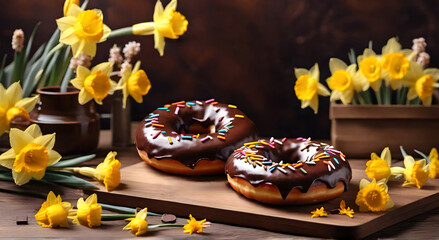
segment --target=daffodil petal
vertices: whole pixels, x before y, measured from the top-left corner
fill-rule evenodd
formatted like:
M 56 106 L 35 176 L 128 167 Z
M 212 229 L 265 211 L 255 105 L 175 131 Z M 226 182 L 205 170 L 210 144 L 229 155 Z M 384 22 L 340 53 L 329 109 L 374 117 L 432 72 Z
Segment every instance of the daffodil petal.
M 57 152 L 53 150 L 49 150 L 48 153 L 48 157 L 49 159 L 47 165 L 50 166 L 55 164 L 61 160 L 62 156 Z
M 439 69 L 435 68 L 428 68 L 424 70 L 424 73 L 427 74 L 431 75 L 435 80 L 438 80 L 439 78 Z
M 12 148 L 0 155 L 0 165 L 9 169 L 12 169 L 13 167 L 14 162 L 16 157 L 16 153 L 15 152 Z
M 330 94 L 329 90 L 322 84 L 320 83 L 318 83 L 317 90 L 318 90 L 318 94 L 322 96 L 329 96 Z
M 389 198 L 389 199 L 386 205 L 386 209 L 390 209 L 390 208 L 394 207 L 394 201 L 393 203 L 392 199 Z
M 335 58 L 331 58 L 329 64 L 330 70 L 332 74 L 336 71 L 339 70 L 346 70 L 347 68 L 347 67 L 346 63 L 345 63 L 339 59 Z
M 96 54 L 97 44 L 93 42 L 91 42 L 81 41 L 83 42 L 83 46 L 82 51 L 83 53 L 89 55 L 92 59 Z
M 97 203 L 97 195 L 95 194 L 93 194 L 89 196 L 85 201 L 85 203 L 89 204 L 89 205 Z
M 61 33 L 59 41 L 67 45 L 73 45 L 77 43 L 78 43 L 79 40 L 75 33 L 75 32 L 74 28 L 69 28 L 67 29 Z
M 32 124 L 32 125 L 28 127 L 25 131 L 25 132 L 29 134 L 34 138 L 36 138 L 43 135 L 42 134 L 40 127 L 36 124 Z
M 84 80 L 87 76 L 91 74 L 91 71 L 87 68 L 79 65 L 77 68 L 76 73 L 78 78 L 82 80 L 83 82 Z M 82 83 L 80 88 L 84 87 L 83 86 L 83 83 Z
M 167 16 L 168 15 L 170 15 L 170 12 L 174 10 L 176 10 L 177 6 L 177 0 L 170 0 L 172 1 L 168 3 L 164 10 L 163 14 Z
M 389 147 L 387 147 L 382 151 L 381 155 L 381 159 L 385 160 L 390 168 L 391 164 L 391 153 Z
M 139 218 L 145 220 L 147 216 L 147 208 L 145 208 L 143 209 L 136 214 L 136 218 Z
M 84 86 L 84 81 L 78 78 L 76 78 L 70 81 L 70 83 L 77 89 L 82 89 Z
M 103 29 L 103 35 L 100 41 L 101 42 L 102 42 L 106 41 L 111 32 L 111 30 L 108 26 L 104 24 Z
M 23 97 L 23 92 L 19 82 L 14 82 L 6 91 L 6 96 L 8 100 L 9 98 L 9 104 L 13 106 L 14 105 Z
M 80 7 L 75 4 L 72 4 L 69 8 L 67 15 L 67 16 L 71 16 L 76 17 L 83 11 Z
M 340 93 L 340 98 L 343 103 L 344 104 L 346 105 L 351 103 L 354 93 L 352 89 L 348 90 L 345 90 L 347 91 Z
M 113 62 L 105 62 L 101 63 L 92 68 L 91 72 L 94 73 L 94 72 L 101 71 L 105 73 L 106 75 L 110 75 L 113 70 Z
M 401 45 L 397 40 L 396 42 L 396 38 L 392 37 L 394 38 L 389 39 L 387 43 L 382 49 L 382 55 L 386 55 L 385 54 L 397 52 L 401 50 Z
M 83 87 L 80 91 L 80 92 L 78 96 L 78 102 L 82 105 L 83 105 L 93 99 L 93 96 L 87 92 Z
M 362 179 L 360 182 L 359 186 L 360 190 L 369 184 L 371 183 L 367 180 L 366 179 Z
M 31 135 L 21 130 L 16 128 L 12 128 L 10 131 L 10 144 L 12 148 L 14 150 L 16 154 L 20 153 L 21 149 L 25 147 L 28 143 L 32 142 L 34 139 Z
M 375 92 L 378 92 L 381 87 L 382 83 L 382 80 L 380 80 L 370 83 L 370 85 Z
M 158 1 L 156 2 L 153 16 L 153 20 L 156 21 L 160 18 L 159 17 L 163 14 L 163 6 L 160 0 L 156 0 Z
M 389 170 L 391 170 L 391 175 L 395 175 L 394 176 L 404 173 L 405 169 L 401 167 L 393 167 Z
M 63 17 L 56 20 L 57 25 L 60 30 L 60 31 L 64 31 L 70 27 L 74 26 L 76 19 L 75 17 L 71 16 L 65 16 L 67 17 Z
M 157 31 L 155 31 L 154 36 L 155 45 L 154 48 L 157 49 L 161 57 L 164 53 L 165 42 L 164 37 L 160 35 Z
M 51 134 L 44 135 L 36 138 L 31 142 L 33 142 L 39 144 L 43 146 L 48 150 L 50 150 L 54 147 L 55 141 L 55 133 Z
M 320 77 L 319 75 L 320 71 L 319 73 L 319 68 L 318 63 L 315 63 L 312 68 L 311 68 L 309 72 L 311 76 L 312 77 L 318 81 L 319 81 L 319 77 Z
M 303 75 L 310 75 L 310 73 L 307 69 L 303 68 L 295 68 L 294 70 L 296 78 L 298 78 Z
M 424 106 L 431 106 L 432 102 L 432 96 L 429 97 L 424 100 L 421 99 Z
M 415 88 L 413 87 L 414 88 L 410 88 L 407 94 L 407 98 L 408 100 L 412 100 L 416 98 L 417 96 L 417 94 Z
M 135 72 L 139 71 L 141 65 L 141 61 L 137 61 L 132 70 L 132 73 L 137 73 Z
M 408 157 L 407 155 L 404 159 L 404 164 L 405 168 L 409 168 L 413 166 L 415 162 L 414 158 L 413 157 L 408 155 Z
M 301 101 L 301 108 L 303 109 L 309 106 L 310 105 L 310 101 L 308 100 L 305 100 Z
M 37 180 L 41 180 L 45 175 L 45 171 L 43 171 L 38 173 L 34 173 L 33 172 L 32 177 Z
M 31 175 L 24 173 L 26 172 L 18 173 L 12 170 L 12 175 L 15 183 L 16 185 L 21 186 L 29 182 L 32 177 Z
M 15 105 L 16 107 L 23 108 L 28 112 L 32 111 L 33 110 L 35 106 L 38 101 L 39 97 L 39 95 L 35 95 L 37 96 L 26 98 L 24 98 L 18 101 Z
M 310 100 L 310 105 L 309 103 L 310 108 L 314 110 L 314 114 L 317 114 L 318 112 L 318 99 L 317 95 L 315 96 Z

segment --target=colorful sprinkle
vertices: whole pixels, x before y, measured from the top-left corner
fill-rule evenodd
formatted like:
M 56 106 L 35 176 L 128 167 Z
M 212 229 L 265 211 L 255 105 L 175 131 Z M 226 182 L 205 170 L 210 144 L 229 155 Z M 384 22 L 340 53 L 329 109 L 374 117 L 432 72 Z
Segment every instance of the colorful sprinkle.
M 143 126 L 148 127 L 152 125 L 152 123 L 150 122 L 147 123 Z
M 228 107 L 231 108 L 235 108 L 236 110 L 237 106 L 229 104 Z
M 245 118 L 244 117 L 243 115 L 235 114 L 235 117 L 241 118 Z
M 335 169 L 335 167 L 332 162 L 329 162 L 330 166 L 334 169 Z
M 294 166 L 289 165 L 287 167 L 293 171 L 297 170 L 293 167 Z
M 206 100 L 205 103 L 207 104 L 215 101 L 215 99 L 211 98 L 213 99 Z
M 199 101 L 197 101 L 195 102 L 199 105 L 202 105 L 203 103 Z
M 222 140 L 226 140 L 226 138 L 224 136 L 218 135 L 217 138 Z
M 334 161 L 338 164 L 339 164 L 339 161 L 335 158 L 333 158 Z
M 177 106 L 174 112 L 174 114 L 178 115 L 180 109 L 181 108 Z
M 281 145 L 283 145 L 283 142 L 280 141 L 276 139 L 273 141 Z
M 221 116 L 219 119 L 219 121 L 222 121 L 224 117 L 225 116 Z
M 183 104 L 186 102 L 184 101 L 178 101 L 180 102 L 175 102 L 171 104 L 173 105 Z
M 221 133 L 225 133 L 227 131 L 224 129 L 222 129 L 217 132 Z M 245 144 L 244 143 L 244 145 L 245 145 Z
M 169 137 L 168 136 L 168 140 L 170 144 L 173 144 L 172 139 Z
M 299 169 L 305 174 L 307 174 L 307 171 L 302 168 Z
M 153 139 L 157 138 L 161 132 L 162 131 L 158 131 L 153 137 Z
M 153 123 L 152 126 L 157 127 L 164 127 L 164 125 L 163 124 L 159 124 Z
M 346 161 L 344 157 L 341 155 L 340 156 L 343 161 Z
M 295 167 L 299 167 L 303 165 L 303 163 L 299 163 L 294 166 Z
M 281 142 L 285 142 L 287 138 L 285 136 L 281 141 Z
M 265 165 L 272 165 L 272 162 L 270 161 L 263 161 L 262 164 Z
M 174 131 L 170 132 L 175 135 L 178 135 L 178 133 Z
M 182 139 L 191 140 L 194 138 L 191 136 L 181 136 Z
M 212 102 L 211 105 L 217 105 L 219 103 L 215 101 L 216 102 Z
M 199 141 L 204 142 L 209 139 L 207 136 L 203 138 Z
M 158 110 L 170 110 L 166 107 L 160 107 L 158 108 L 156 109 Z
M 328 164 L 328 170 L 331 171 L 331 168 Z
M 165 134 L 167 132 L 165 131 L 161 131 L 162 134 Z
M 186 102 L 186 105 L 192 106 L 196 105 L 196 103 L 190 102 Z
M 229 129 L 230 129 L 234 127 L 234 125 L 229 125 L 231 126 L 225 126 Z
M 277 169 L 285 174 L 288 174 L 286 173 L 288 172 L 283 169 L 279 167 Z
M 271 172 L 273 172 L 276 168 L 276 166 L 272 166 L 269 170 Z

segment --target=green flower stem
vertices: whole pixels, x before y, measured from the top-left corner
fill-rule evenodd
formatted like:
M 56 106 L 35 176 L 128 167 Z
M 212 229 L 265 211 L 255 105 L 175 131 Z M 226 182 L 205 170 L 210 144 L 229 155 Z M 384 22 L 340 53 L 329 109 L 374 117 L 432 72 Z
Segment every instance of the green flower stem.
M 365 101 L 362 96 L 361 93 L 357 92 L 354 92 L 354 95 L 357 99 L 361 106 L 362 105 L 366 105 Z
M 109 221 L 124 220 L 130 218 L 135 218 L 135 214 L 101 214 L 101 220 L 104 221 Z
M 388 87 L 387 85 L 386 92 L 386 98 L 387 96 L 386 100 L 386 104 L 389 105 L 391 104 L 392 94 L 392 90 L 390 84 Z
M 130 27 L 119 28 L 121 29 L 112 30 L 108 37 L 109 38 L 119 37 L 124 36 L 133 35 L 132 26 L 128 26 Z
M 177 224 L 173 223 L 175 224 L 161 224 L 148 226 L 148 229 L 153 229 L 161 227 L 184 227 L 184 225 L 182 224 Z
M 100 203 L 98 204 L 101 205 L 103 209 L 112 211 L 125 213 L 128 214 L 135 214 L 136 209 L 134 208 L 125 207 L 112 205 L 108 204 Z M 162 214 L 159 214 L 151 212 L 147 212 L 147 215 L 150 216 L 162 216 Z
M 378 105 L 382 105 L 382 103 L 383 105 L 381 96 L 380 91 L 376 91 L 375 93 L 374 91 L 377 101 Z
M 364 100 L 366 104 L 367 105 L 371 105 L 372 103 L 371 95 L 370 90 L 365 91 L 361 92 L 360 93 Z

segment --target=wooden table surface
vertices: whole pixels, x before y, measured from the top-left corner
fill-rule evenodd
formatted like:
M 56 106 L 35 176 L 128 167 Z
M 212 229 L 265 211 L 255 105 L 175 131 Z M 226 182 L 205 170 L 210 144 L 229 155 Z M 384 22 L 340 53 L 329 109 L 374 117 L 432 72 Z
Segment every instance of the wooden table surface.
M 102 226 L 98 228 L 92 229 L 82 226 L 70 224 L 70 228 L 66 229 L 47 229 L 37 225 L 34 216 L 40 207 L 48 191 L 52 190 L 61 195 L 64 201 L 68 201 L 75 205 L 78 197 L 86 197 L 81 190 L 38 183 L 28 184 L 22 187 L 18 187 L 11 183 L 0 181 L 0 237 L 5 238 L 42 238 L 46 237 L 57 238 L 124 238 L 133 237 L 134 235 L 121 229 L 127 224 L 123 221 L 102 222 Z M 314 239 L 309 237 L 291 235 L 249 228 L 216 223 L 213 223 L 211 227 L 206 229 L 203 234 L 194 234 L 192 235 L 184 234 L 182 228 L 170 228 L 150 231 L 144 236 L 150 238 L 184 238 L 239 239 L 283 238 L 294 239 Z M 439 225 L 439 207 L 430 212 L 417 216 L 369 236 L 367 239 L 386 238 L 411 239 L 439 239 L 439 232 L 437 228 Z M 129 148 L 111 148 L 110 143 L 111 139 L 110 132 L 105 130 L 101 132 L 101 140 L 96 159 L 85 164 L 93 166 L 102 161 L 108 151 L 113 150 L 117 151 L 121 157 L 125 151 L 133 151 Z M 29 225 L 16 225 L 16 216 L 28 216 L 29 220 Z M 123 167 L 137 163 L 140 159 L 119 158 Z M 160 217 L 149 216 L 147 220 L 149 224 L 160 224 Z M 34 197 L 18 193 L 23 192 L 33 193 Z M 177 223 L 186 223 L 185 219 L 178 218 Z

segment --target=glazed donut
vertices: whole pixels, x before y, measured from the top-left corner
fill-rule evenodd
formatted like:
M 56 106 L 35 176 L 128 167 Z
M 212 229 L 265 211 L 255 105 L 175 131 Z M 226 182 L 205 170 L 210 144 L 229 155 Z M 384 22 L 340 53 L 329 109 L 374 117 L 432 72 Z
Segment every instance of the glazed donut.
M 268 140 L 262 140 L 246 143 L 229 157 L 225 167 L 228 181 L 232 188 L 236 191 L 251 199 L 270 204 L 287 205 L 310 204 L 329 200 L 338 196 L 346 191 L 352 175 L 350 166 L 341 152 L 326 144 L 314 142 L 304 138 L 290 139 L 285 138 L 281 140 L 272 138 Z
M 141 158 L 149 165 L 165 172 L 184 175 L 202 175 L 223 174 L 226 160 L 233 151 L 247 141 L 253 141 L 257 139 L 256 127 L 252 121 L 233 105 L 221 104 L 211 99 L 206 101 L 182 101 L 166 105 L 158 108 L 142 121 L 137 128 L 135 137 L 136 147 Z

